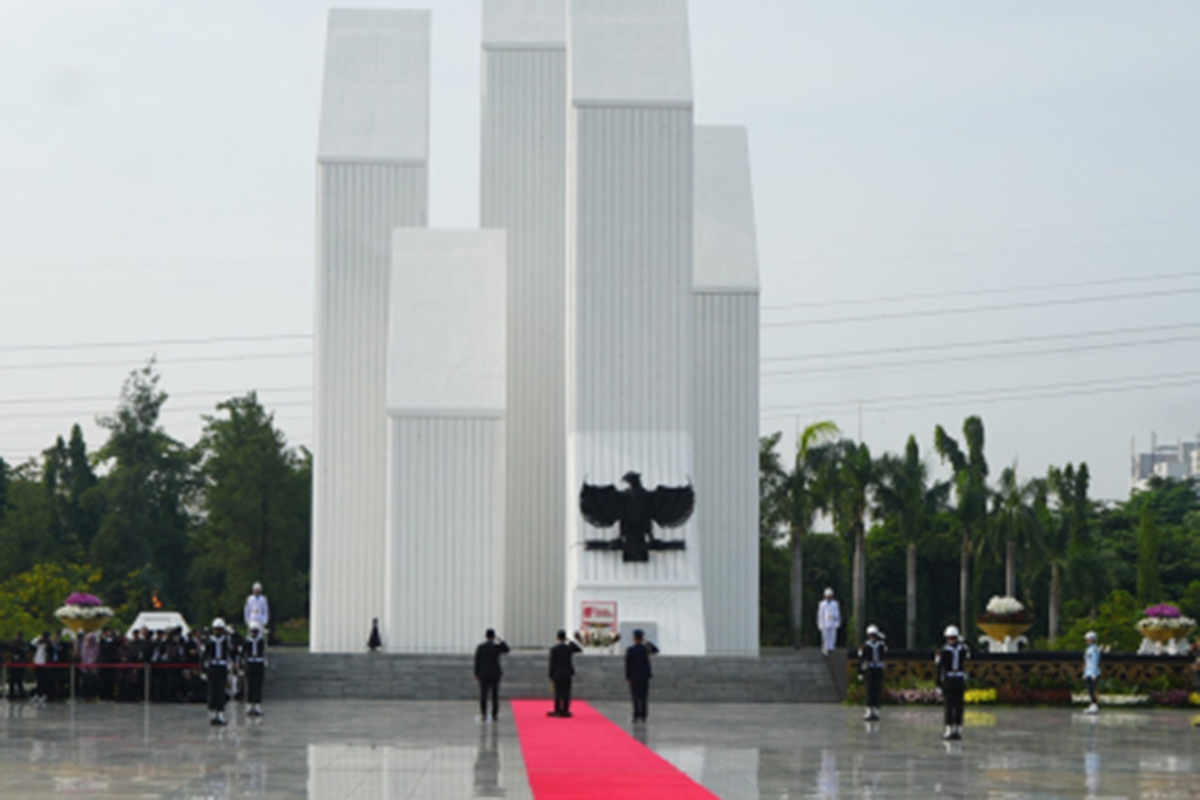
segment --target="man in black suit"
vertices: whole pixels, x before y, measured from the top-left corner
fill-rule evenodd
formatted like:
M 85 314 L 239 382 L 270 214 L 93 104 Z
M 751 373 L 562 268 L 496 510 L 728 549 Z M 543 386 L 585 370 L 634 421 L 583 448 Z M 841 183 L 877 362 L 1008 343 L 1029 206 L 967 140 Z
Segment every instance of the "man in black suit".
M 503 673 L 500 664 L 500 656 L 509 652 L 509 647 L 503 640 L 498 638 L 493 629 L 488 629 L 485 634 L 485 641 L 478 646 L 475 653 L 474 670 L 475 677 L 480 687 L 480 721 L 495 722 L 498 715 L 498 693 L 500 681 Z M 491 698 L 491 715 L 487 715 L 487 700 L 490 692 Z
M 659 652 L 658 648 L 651 642 L 645 640 L 644 633 L 641 629 L 634 629 L 633 634 L 634 644 L 627 649 L 625 669 L 627 682 L 630 686 L 633 705 L 633 723 L 643 722 L 647 721 L 648 690 L 652 672 L 650 662 L 650 656 Z
M 554 684 L 555 700 L 554 711 L 548 712 L 548 716 L 571 717 L 570 706 L 572 679 L 575 673 L 572 661 L 574 653 L 582 652 L 582 648 L 574 642 L 569 642 L 565 630 L 559 630 L 557 634 L 557 644 L 550 649 L 549 668 L 549 677 Z

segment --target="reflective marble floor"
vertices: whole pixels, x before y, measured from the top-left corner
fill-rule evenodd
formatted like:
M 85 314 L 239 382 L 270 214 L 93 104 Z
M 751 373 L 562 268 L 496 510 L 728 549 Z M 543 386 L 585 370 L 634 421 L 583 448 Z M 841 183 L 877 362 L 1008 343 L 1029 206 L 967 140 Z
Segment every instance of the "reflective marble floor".
M 0 703 L 0 798 L 37 798 L 66 795 L 93 798 L 167 798 L 306 797 L 314 800 L 408 798 L 531 797 L 512 720 L 503 716 L 497 725 L 477 725 L 471 703 L 287 701 L 267 705 L 267 717 L 248 721 L 238 710 L 229 728 L 211 729 L 201 707 L 88 704 L 41 707 Z M 951 746 L 940 742 L 940 715 L 936 709 L 886 709 L 882 725 L 866 727 L 856 709 L 837 706 L 651 705 L 651 723 L 635 734 L 647 745 L 723 798 L 882 797 L 1123 797 L 1200 798 L 1200 730 L 1190 726 L 1193 713 L 1108 711 L 1093 719 L 1071 711 L 1007 709 L 969 712 L 964 741 Z M 598 703 L 596 708 L 629 729 L 625 704 Z

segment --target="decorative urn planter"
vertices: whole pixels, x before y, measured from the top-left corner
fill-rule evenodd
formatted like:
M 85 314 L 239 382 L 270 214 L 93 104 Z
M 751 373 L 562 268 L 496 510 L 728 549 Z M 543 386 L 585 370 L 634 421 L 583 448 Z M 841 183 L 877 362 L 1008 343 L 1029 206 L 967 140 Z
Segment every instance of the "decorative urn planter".
M 991 653 L 1017 653 L 1022 643 L 1028 644 L 1028 639 L 1022 635 L 1032 627 L 1031 621 L 1022 604 L 1014 598 L 995 596 L 989 600 L 986 611 L 975 621 L 985 635 L 980 637 L 980 643 L 986 646 Z
M 1160 604 L 1146 609 L 1144 617 L 1136 625 L 1137 630 L 1144 637 L 1138 651 L 1138 655 L 1183 655 L 1188 653 L 1190 648 L 1188 638 L 1197 626 L 1195 620 L 1182 615 L 1178 608 L 1169 604 Z
M 77 592 L 68 597 L 64 606 L 55 611 L 55 616 L 68 628 L 75 634 L 98 631 L 107 625 L 114 615 L 112 610 L 106 606 L 95 596 Z

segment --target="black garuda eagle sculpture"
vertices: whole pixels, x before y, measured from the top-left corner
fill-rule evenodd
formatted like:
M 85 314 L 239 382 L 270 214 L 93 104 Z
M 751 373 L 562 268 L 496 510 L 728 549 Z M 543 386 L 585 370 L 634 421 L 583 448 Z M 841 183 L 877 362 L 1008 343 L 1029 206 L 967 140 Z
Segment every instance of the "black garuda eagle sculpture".
M 624 562 L 648 562 L 650 551 L 686 549 L 684 540 L 666 541 L 654 537 L 652 529 L 653 523 L 665 528 L 677 528 L 686 523 L 694 510 L 695 494 L 692 486 L 676 487 L 659 486 L 649 491 L 643 487 L 639 473 L 630 471 L 621 478 L 628 488 L 621 491 L 611 484 L 600 486 L 584 483 L 580 495 L 580 510 L 587 523 L 599 528 L 608 528 L 620 522 L 620 533 L 617 539 L 586 541 L 587 550 L 622 550 Z

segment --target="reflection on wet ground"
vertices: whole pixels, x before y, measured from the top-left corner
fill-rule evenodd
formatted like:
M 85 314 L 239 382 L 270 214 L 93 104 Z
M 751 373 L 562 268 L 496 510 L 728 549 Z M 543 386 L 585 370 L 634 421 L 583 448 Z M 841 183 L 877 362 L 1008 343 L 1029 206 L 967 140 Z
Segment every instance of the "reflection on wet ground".
M 263 720 L 248 720 L 238 712 L 229 728 L 213 729 L 199 707 L 82 704 L 76 707 L 0 704 L 0 798 L 35 798 L 68 795 L 92 797 L 308 797 L 314 800 L 404 798 L 531 797 L 517 738 L 510 718 L 493 725 L 476 724 L 470 703 L 289 701 L 272 704 Z M 1190 728 L 1191 713 L 1110 711 L 1093 718 L 1069 711 L 1003 709 L 968 713 L 965 741 L 948 745 L 940 741 L 940 713 L 935 709 L 892 709 L 880 724 L 863 724 L 856 709 L 837 706 L 657 705 L 639 739 L 722 798 L 999 796 L 1008 797 L 1200 797 L 1200 731 Z M 597 703 L 597 708 L 628 729 L 628 708 L 618 703 Z

